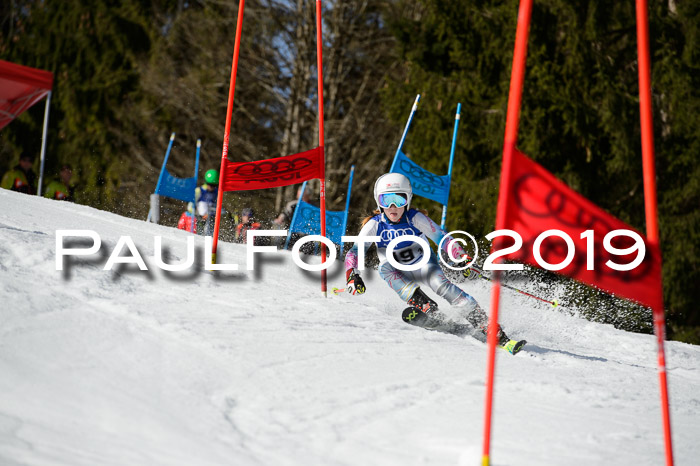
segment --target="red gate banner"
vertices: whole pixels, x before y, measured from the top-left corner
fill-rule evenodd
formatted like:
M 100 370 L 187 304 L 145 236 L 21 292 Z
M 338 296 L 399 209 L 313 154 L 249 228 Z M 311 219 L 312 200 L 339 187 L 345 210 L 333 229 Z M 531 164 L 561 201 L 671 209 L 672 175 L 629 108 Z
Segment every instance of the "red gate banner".
M 542 267 L 535 259 L 533 247 L 538 236 L 548 230 L 557 229 L 567 234 L 574 242 L 573 262 L 557 272 L 612 293 L 632 300 L 652 308 L 662 306 L 662 298 L 658 293 L 661 277 L 661 262 L 658 247 L 651 244 L 641 235 L 645 245 L 644 260 L 630 271 L 615 270 L 605 264 L 609 260 L 620 265 L 632 263 L 638 254 L 637 249 L 625 255 L 614 255 L 604 248 L 604 237 L 613 230 L 630 230 L 640 234 L 627 224 L 606 212 L 567 186 L 543 167 L 515 149 L 508 169 L 507 186 L 500 187 L 506 194 L 506 211 L 504 228 L 516 231 L 522 236 L 523 244 L 519 250 L 505 258 Z M 550 264 L 562 264 L 570 252 L 565 240 L 557 236 L 548 236 L 537 248 L 543 260 Z M 628 236 L 616 236 L 610 240 L 610 246 L 619 249 L 632 248 L 636 241 Z M 589 240 L 580 237 L 587 230 L 593 230 L 593 249 L 589 251 Z M 593 254 L 593 270 L 588 270 L 588 254 Z M 497 244 L 498 250 L 504 246 L 505 240 Z
M 278 187 L 301 183 L 308 180 L 317 178 L 322 179 L 323 175 L 324 154 L 321 146 L 307 151 L 287 156 L 257 161 L 232 163 L 226 159 L 223 174 L 223 191 L 237 191 L 261 189 Z
M 51 91 L 53 83 L 53 74 L 46 71 L 0 60 L 0 129 L 4 128 L 15 118 L 47 95 Z

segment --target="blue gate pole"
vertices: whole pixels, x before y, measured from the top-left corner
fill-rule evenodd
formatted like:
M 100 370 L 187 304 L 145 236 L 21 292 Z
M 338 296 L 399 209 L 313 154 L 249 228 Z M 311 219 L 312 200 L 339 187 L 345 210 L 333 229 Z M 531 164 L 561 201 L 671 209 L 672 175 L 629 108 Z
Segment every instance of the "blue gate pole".
M 449 201 L 449 194 L 451 186 L 451 180 L 453 165 L 457 136 L 461 110 L 461 103 L 458 103 L 457 109 L 455 117 L 455 122 L 449 162 L 448 173 L 449 181 L 447 191 L 447 198 L 446 203 L 443 207 L 441 225 L 441 227 L 444 231 L 446 223 L 447 209 L 448 208 L 447 204 Z
M 393 172 L 398 156 L 402 149 L 404 143 L 413 118 L 418 106 L 420 98 L 420 94 L 418 94 L 414 102 L 413 106 L 403 133 L 400 141 L 391 167 L 390 172 Z
M 175 132 L 171 133 L 170 139 L 161 170 L 157 184 L 155 192 L 157 194 L 159 190 L 159 188 L 163 178 L 164 172 L 174 140 L 175 136 Z
M 347 192 L 346 201 L 345 213 L 342 228 L 341 238 L 340 245 L 340 254 L 342 257 L 343 251 L 343 245 L 342 236 L 344 236 L 346 232 L 350 201 L 353 178 L 355 169 L 355 165 L 352 165 L 348 184 L 348 188 Z
M 195 184 L 195 189 L 193 193 L 193 208 L 191 226 L 191 233 L 195 234 L 196 230 L 196 206 L 194 205 L 196 201 L 196 190 L 197 186 L 198 174 L 200 155 L 201 143 L 201 139 L 197 139 L 196 148 L 196 155 L 194 176 Z
M 299 208 L 303 198 L 303 195 L 307 185 L 307 180 L 302 185 L 301 190 L 295 210 L 292 219 L 288 228 L 288 234 L 285 242 L 284 249 L 286 250 L 288 247 L 292 232 L 292 228 L 294 224 L 299 212 L 301 209 Z
M 159 176 L 154 194 L 158 195 L 159 188 L 163 178 L 165 169 L 167 162 L 173 143 L 175 136 L 175 132 L 172 132 L 170 138 L 168 146 Z M 149 213 L 146 221 L 149 222 L 151 221 L 151 217 L 152 209 L 149 209 Z

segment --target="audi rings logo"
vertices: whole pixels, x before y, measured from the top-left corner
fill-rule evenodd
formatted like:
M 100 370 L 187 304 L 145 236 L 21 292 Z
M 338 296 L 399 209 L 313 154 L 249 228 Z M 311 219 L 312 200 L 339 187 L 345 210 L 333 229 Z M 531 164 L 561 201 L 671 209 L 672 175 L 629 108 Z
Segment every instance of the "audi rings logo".
M 646 253 L 643 239 L 633 232 L 611 236 L 609 247 L 605 247 L 604 241 L 605 233 L 618 231 L 606 219 L 591 212 L 579 203 L 573 201 L 563 192 L 547 180 L 534 173 L 527 173 L 519 177 L 514 184 L 513 197 L 520 211 L 528 216 L 540 219 L 550 219 L 554 222 L 574 230 L 591 231 L 591 243 L 571 243 L 571 247 L 565 240 L 570 236 L 557 235 L 549 240 L 538 243 L 537 252 L 543 261 L 550 263 L 566 263 L 571 273 L 576 274 L 585 270 L 595 270 L 598 276 L 613 276 L 624 282 L 630 282 L 647 275 L 654 268 L 653 255 Z M 608 266 L 607 262 L 614 262 L 615 256 L 625 256 L 618 252 L 626 250 L 631 254 L 635 251 L 639 251 L 640 264 L 635 265 L 631 271 Z M 514 260 L 523 261 L 531 257 L 530 251 L 535 247 L 534 239 L 530 238 L 526 243 L 521 242 L 519 250 L 508 257 Z M 592 264 L 586 263 L 590 254 Z
M 603 219 L 590 214 L 580 204 L 574 203 L 562 192 L 545 180 L 534 173 L 530 173 L 520 177 L 515 183 L 514 198 L 519 208 L 531 216 L 541 218 L 552 218 L 570 227 L 586 229 L 600 228 L 609 231 L 615 229 Z M 535 192 L 541 199 L 540 204 L 547 208 L 537 211 L 532 209 L 529 203 L 522 198 Z
M 313 206 L 303 206 L 300 212 L 301 220 L 300 224 L 311 226 L 319 225 L 320 221 L 320 209 Z M 331 230 L 342 228 L 343 212 L 339 213 L 328 211 L 326 213 L 326 229 Z
M 164 184 L 178 188 L 188 188 L 189 183 L 187 182 L 191 179 L 185 179 L 173 177 L 172 176 L 169 178 L 164 180 Z
M 427 171 L 415 164 L 407 160 L 401 160 L 400 167 L 403 171 L 409 175 L 409 178 L 415 178 L 415 179 L 431 185 L 443 187 L 445 183 L 444 179 L 440 176 Z
M 312 165 L 313 161 L 307 158 L 300 157 L 292 160 L 288 160 L 284 158 L 275 162 L 268 161 L 244 163 L 236 167 L 232 172 L 243 178 L 248 182 L 275 180 L 280 179 L 287 180 L 291 180 L 299 177 L 302 170 Z
M 398 237 L 409 235 L 413 235 L 416 233 L 412 229 L 408 228 L 401 229 L 387 230 L 382 231 L 380 236 L 383 241 L 391 241 Z
M 332 229 L 333 230 L 342 228 L 343 219 L 344 217 L 341 212 L 341 215 L 330 215 L 329 216 L 330 212 L 328 212 L 326 221 L 327 225 L 326 225 L 328 229 Z
M 426 194 L 436 194 L 438 190 L 434 187 L 426 184 L 422 184 L 414 183 L 412 187 L 414 192 L 420 192 Z

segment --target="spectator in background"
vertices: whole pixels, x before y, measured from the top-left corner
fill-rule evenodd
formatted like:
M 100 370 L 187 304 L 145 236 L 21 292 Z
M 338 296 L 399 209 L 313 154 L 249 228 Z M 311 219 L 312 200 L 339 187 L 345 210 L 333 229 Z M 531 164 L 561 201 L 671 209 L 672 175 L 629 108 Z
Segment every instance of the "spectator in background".
M 300 196 L 302 196 L 302 202 L 311 203 L 311 191 L 308 187 L 304 190 L 302 195 L 302 187 L 299 187 L 296 198 L 287 203 L 283 211 L 273 221 L 273 228 L 282 229 L 290 229 L 294 214 L 296 210 Z M 316 246 L 312 243 L 308 243 L 301 247 L 301 252 L 308 254 L 313 254 Z M 304 235 L 300 233 L 292 233 L 289 238 L 289 242 L 288 247 L 292 247 L 296 241 Z M 286 237 L 279 237 L 275 239 L 275 245 L 280 248 L 284 248 L 286 241 Z
M 36 194 L 36 175 L 32 169 L 33 161 L 33 157 L 27 154 L 20 155 L 19 163 L 11 170 L 4 175 L 0 183 L 0 187 L 27 194 Z
M 280 229 L 288 228 L 290 226 L 299 198 L 302 194 L 302 188 L 300 187 L 297 192 L 297 196 L 291 201 L 287 203 L 284 209 L 273 221 Z M 302 200 L 305 202 L 309 203 L 310 199 L 310 189 L 304 190 Z
M 241 222 L 237 225 L 235 235 L 235 241 L 239 243 L 247 243 L 247 232 L 250 230 L 259 230 L 262 225 L 254 220 L 254 213 L 253 209 L 249 208 L 243 208 L 241 214 Z
M 74 187 L 70 182 L 72 175 L 72 167 L 68 164 L 63 164 L 59 172 L 59 176 L 55 178 L 47 185 L 44 197 L 57 200 L 74 201 Z

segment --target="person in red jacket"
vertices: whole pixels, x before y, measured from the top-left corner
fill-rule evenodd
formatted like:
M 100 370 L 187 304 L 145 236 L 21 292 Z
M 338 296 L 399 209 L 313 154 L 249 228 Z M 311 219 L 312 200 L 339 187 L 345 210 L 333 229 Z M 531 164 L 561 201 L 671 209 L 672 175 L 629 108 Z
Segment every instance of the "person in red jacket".
M 196 218 L 194 212 L 194 203 L 189 202 L 187 206 L 187 210 L 181 214 L 181 216 L 178 221 L 177 228 L 183 230 L 192 232 L 197 233 L 196 224 L 195 224 L 193 229 L 193 222 L 196 222 Z
M 260 229 L 261 225 L 260 223 L 254 220 L 254 213 L 253 209 L 249 208 L 244 208 L 241 213 L 241 222 L 237 225 L 235 235 L 235 241 L 239 243 L 247 243 L 247 232 L 250 230 L 255 230 Z

